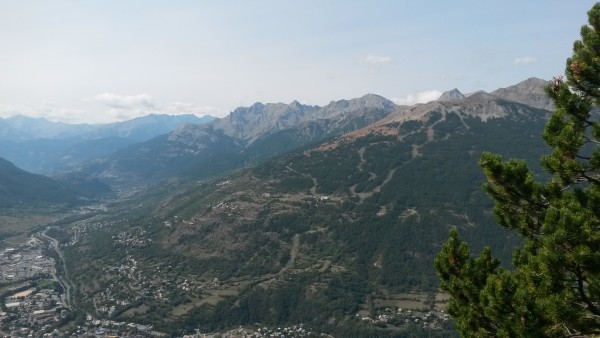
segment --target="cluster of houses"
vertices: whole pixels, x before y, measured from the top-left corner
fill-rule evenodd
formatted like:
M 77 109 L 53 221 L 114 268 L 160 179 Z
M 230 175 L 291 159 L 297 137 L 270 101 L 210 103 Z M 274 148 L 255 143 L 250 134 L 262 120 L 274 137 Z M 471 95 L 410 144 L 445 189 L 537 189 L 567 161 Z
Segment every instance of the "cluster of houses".
M 87 237 L 93 232 L 97 231 L 120 224 L 126 223 L 129 220 L 125 219 L 120 220 L 115 220 L 95 222 L 78 222 L 76 226 L 75 226 L 70 229 L 71 237 L 70 241 L 68 245 L 73 245 L 77 243 L 83 239 Z
M 0 337 L 7 337 L 103 337 L 115 335 L 121 337 L 153 337 L 166 335 L 153 331 L 151 326 L 105 320 L 97 320 L 89 315 L 83 326 L 68 329 L 61 331 L 61 327 L 72 320 L 73 316 L 69 308 L 65 305 L 61 296 L 60 288 L 54 288 L 59 283 L 52 279 L 45 279 L 40 277 L 50 278 L 54 267 L 54 260 L 42 254 L 43 243 L 37 239 L 33 238 L 29 242 L 16 248 L 7 248 L 0 252 L 0 274 L 5 275 L 15 274 L 5 280 L 1 299 L 0 322 Z M 27 266 L 29 269 L 20 269 L 15 272 L 15 266 Z M 24 271 L 30 271 L 29 267 L 37 273 L 20 273 Z M 131 260 L 130 264 L 135 267 L 135 261 Z M 34 266 L 39 266 L 44 269 L 35 269 Z
M 147 231 L 142 228 L 138 228 L 135 233 L 127 232 L 120 232 L 116 235 L 112 236 L 112 238 L 116 243 L 129 246 L 136 247 L 142 247 L 146 245 L 153 240 L 147 237 Z
M 162 267 L 158 266 L 148 271 L 138 268 L 138 261 L 128 254 L 120 263 L 120 265 L 104 267 L 102 275 L 108 283 L 103 289 L 92 296 L 92 302 L 96 309 L 97 314 L 110 317 L 116 312 L 127 307 L 133 302 L 140 299 L 160 301 L 168 301 L 174 293 L 181 292 L 188 295 L 199 294 L 206 290 L 221 289 L 220 281 L 216 278 L 201 280 L 195 280 L 191 278 L 178 277 L 169 273 L 170 266 Z
M 220 333 L 198 333 L 191 335 L 185 335 L 184 338 L 214 338 L 218 337 L 223 338 L 288 338 L 315 337 L 323 337 L 325 338 L 332 337 L 321 333 L 317 333 L 306 327 L 302 324 L 297 325 L 293 325 L 285 327 L 271 328 L 266 327 L 252 328 L 239 327 L 239 328 Z
M 426 329 L 435 329 L 440 327 L 444 323 L 450 320 L 450 316 L 443 311 L 421 311 L 406 309 L 388 307 L 383 309 L 378 310 L 373 318 L 361 316 L 360 314 L 356 314 L 356 317 L 360 320 L 364 322 L 379 326 L 398 326 L 408 324 L 422 325 Z
M 0 311 L 0 319 L 2 332 L 11 336 L 27 336 L 33 333 L 50 333 L 61 323 L 70 318 L 70 311 L 62 302 L 59 291 L 48 289 L 31 288 L 25 290 L 13 293 L 3 299 L 4 311 Z
M 71 331 L 69 334 L 65 334 L 64 337 L 167 337 L 168 335 L 153 330 L 152 325 L 146 325 L 108 320 L 98 320 L 89 315 L 88 315 L 84 324 Z
M 5 284 L 15 283 L 24 280 L 32 279 L 38 277 L 51 275 L 54 264 L 52 259 L 43 255 L 41 246 L 38 239 L 33 238 L 26 243 L 15 248 L 11 247 L 5 248 L 0 254 L 0 283 Z

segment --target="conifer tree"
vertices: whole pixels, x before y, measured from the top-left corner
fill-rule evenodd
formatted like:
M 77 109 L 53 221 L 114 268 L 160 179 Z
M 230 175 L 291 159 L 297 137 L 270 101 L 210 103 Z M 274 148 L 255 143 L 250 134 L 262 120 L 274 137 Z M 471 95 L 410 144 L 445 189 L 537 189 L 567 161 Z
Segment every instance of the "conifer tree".
M 547 124 L 542 136 L 553 151 L 542 159 L 542 165 L 551 176 L 546 182 L 537 182 L 523 160 L 512 160 L 504 162 L 499 155 L 484 153 L 479 161 L 488 180 L 483 188 L 495 202 L 494 212 L 500 225 L 513 230 L 523 237 L 523 246 L 515 249 L 512 269 L 503 269 L 487 248 L 477 258 L 471 258 L 467 244 L 459 239 L 457 229 L 452 230 L 450 236 L 435 261 L 436 271 L 441 279 L 441 287 L 451 295 L 447 311 L 455 318 L 459 332 L 466 337 L 571 337 L 600 335 L 600 127 L 598 107 L 600 107 L 600 2 L 588 12 L 589 24 L 581 28 L 581 40 L 575 41 L 572 57 L 567 60 L 566 79 L 556 77 L 546 89 L 547 94 L 553 99 L 556 109 Z

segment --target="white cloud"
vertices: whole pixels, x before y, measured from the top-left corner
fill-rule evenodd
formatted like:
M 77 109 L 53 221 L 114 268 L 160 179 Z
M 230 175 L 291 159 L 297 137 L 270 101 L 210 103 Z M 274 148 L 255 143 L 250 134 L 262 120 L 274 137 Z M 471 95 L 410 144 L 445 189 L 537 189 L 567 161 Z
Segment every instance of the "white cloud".
M 531 64 L 537 62 L 537 59 L 533 57 L 527 56 L 523 57 L 518 57 L 514 60 L 514 64 L 518 65 L 522 65 Z
M 174 102 L 163 104 L 155 102 L 152 96 L 143 94 L 137 95 L 121 95 L 110 93 L 97 94 L 93 99 L 82 99 L 85 104 L 100 102 L 101 106 L 95 105 L 87 106 L 83 109 L 76 109 L 64 108 L 48 101 L 30 104 L 0 104 L 0 118 L 6 118 L 17 115 L 33 117 L 42 117 L 51 121 L 69 123 L 110 123 L 128 120 L 153 113 L 175 115 L 186 114 L 222 116 L 226 115 L 223 109 L 189 102 Z
M 198 105 L 194 103 L 186 102 L 172 102 L 165 107 L 165 112 L 169 114 L 175 115 L 184 114 L 207 115 L 221 116 L 223 112 L 221 109 L 215 107 Z
M 149 110 L 156 109 L 156 105 L 153 101 L 152 96 L 145 94 L 134 95 L 124 96 L 111 93 L 104 93 L 96 96 L 95 100 L 103 104 L 115 109 L 127 109 L 131 110 L 138 109 L 142 109 Z
M 99 114 L 102 121 L 110 122 L 123 121 L 153 113 L 174 115 L 189 114 L 194 114 L 199 116 L 208 115 L 219 116 L 223 115 L 223 111 L 218 108 L 196 104 L 191 102 L 181 102 L 177 101 L 166 104 L 156 103 L 152 96 L 144 94 L 127 96 L 110 93 L 98 94 L 94 99 L 110 108 Z
M 5 118 L 10 117 L 16 115 L 24 115 L 23 112 L 23 107 L 18 107 L 14 105 L 10 104 L 0 104 L 0 116 L 1 118 Z
M 443 93 L 437 90 L 431 90 L 429 91 L 425 91 L 414 94 L 410 94 L 405 97 L 401 98 L 392 98 L 391 100 L 395 103 L 399 105 L 413 105 L 419 103 L 425 103 L 433 101 L 438 99 Z
M 364 59 L 363 61 L 368 64 L 376 65 L 377 64 L 384 64 L 388 63 L 392 61 L 392 58 L 388 56 L 383 56 L 375 55 L 371 53 L 369 53 Z
M 155 103 L 152 96 L 147 94 L 129 95 L 120 95 L 112 93 L 105 93 L 94 96 L 94 100 L 110 108 L 108 110 L 104 110 L 100 113 L 94 114 L 94 119 L 96 123 L 109 123 L 128 120 L 133 118 L 142 116 L 159 111 L 160 109 L 159 105 Z
M 85 113 L 83 110 L 62 108 L 57 107 L 52 103 L 48 101 L 44 101 L 39 104 L 18 105 L 8 104 L 0 104 L 0 117 L 6 118 L 18 115 L 40 118 L 44 118 L 50 121 L 70 123 L 79 123 L 83 122 L 81 117 L 85 117 Z

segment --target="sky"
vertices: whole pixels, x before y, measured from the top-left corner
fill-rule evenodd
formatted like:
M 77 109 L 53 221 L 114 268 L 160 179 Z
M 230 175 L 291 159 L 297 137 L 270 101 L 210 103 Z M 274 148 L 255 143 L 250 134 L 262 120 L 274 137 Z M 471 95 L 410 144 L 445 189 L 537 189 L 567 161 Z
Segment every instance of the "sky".
M 564 73 L 565 62 L 594 1 L 514 0 L 495 1 L 307 0 L 155 1 L 151 0 L 21 1 L 0 0 L 0 117 L 23 115 L 70 123 L 105 123 L 121 121 L 152 113 L 211 115 L 221 117 L 239 106 L 249 106 L 256 102 L 293 102 L 322 106 L 334 100 L 357 98 L 368 93 L 381 95 L 399 104 L 412 104 L 436 99 L 444 91 L 457 88 L 464 93 L 480 90 L 490 91 L 515 84 L 530 77 L 548 79 Z

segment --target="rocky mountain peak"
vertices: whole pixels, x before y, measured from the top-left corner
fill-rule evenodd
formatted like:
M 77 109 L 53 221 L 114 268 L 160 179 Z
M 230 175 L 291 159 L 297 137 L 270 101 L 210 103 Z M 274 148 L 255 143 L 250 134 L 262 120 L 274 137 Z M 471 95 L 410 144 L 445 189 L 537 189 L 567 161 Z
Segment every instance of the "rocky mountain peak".
M 335 115 L 343 114 L 347 112 L 368 108 L 374 108 L 390 110 L 394 110 L 397 106 L 391 101 L 381 96 L 374 94 L 367 94 L 361 97 L 348 100 L 333 101 L 322 108 L 324 114 L 329 115 L 335 112 Z
M 296 100 L 295 100 L 289 104 L 290 108 L 295 109 L 293 110 L 302 109 L 307 106 L 301 103 Z
M 491 94 L 503 99 L 517 102 L 529 105 L 538 108 L 548 110 L 554 110 L 554 106 L 552 101 L 546 94 L 544 88 L 550 82 L 538 78 L 532 77 L 514 85 L 505 88 L 501 88 L 494 91 Z
M 437 101 L 456 101 L 465 99 L 465 95 L 460 92 L 457 88 L 452 89 L 452 90 L 444 92 Z
M 476 91 L 464 94 L 466 98 L 467 97 L 470 97 L 476 95 L 482 95 L 489 94 L 486 91 L 482 90 L 478 90 Z
M 531 78 L 513 86 L 501 88 L 489 94 L 484 91 L 477 91 L 464 96 L 457 88 L 444 93 L 438 100 L 424 104 L 420 104 L 408 107 L 403 107 L 367 128 L 379 132 L 382 126 L 412 120 L 426 121 L 433 115 L 441 115 L 444 120 L 446 113 L 454 113 L 462 117 L 476 117 L 484 121 L 493 118 L 500 118 L 515 115 L 539 114 L 539 112 L 531 107 L 540 109 L 551 110 L 552 102 L 545 93 L 544 88 L 549 82 L 535 78 Z M 517 105 L 506 104 L 510 102 L 517 103 Z
M 236 138 L 245 142 L 251 142 L 261 135 L 295 125 L 304 119 L 307 115 L 319 108 L 316 107 L 304 105 L 294 100 L 291 104 L 277 103 L 269 103 L 265 104 L 258 102 L 249 107 L 241 107 L 237 108 L 226 117 L 214 122 L 213 126 L 217 129 L 222 130 L 225 134 Z
M 373 94 L 367 94 L 357 99 L 356 99 L 350 101 L 356 101 L 361 104 L 367 107 L 385 108 L 387 109 L 391 108 L 395 108 L 397 106 L 393 102 L 379 95 Z

